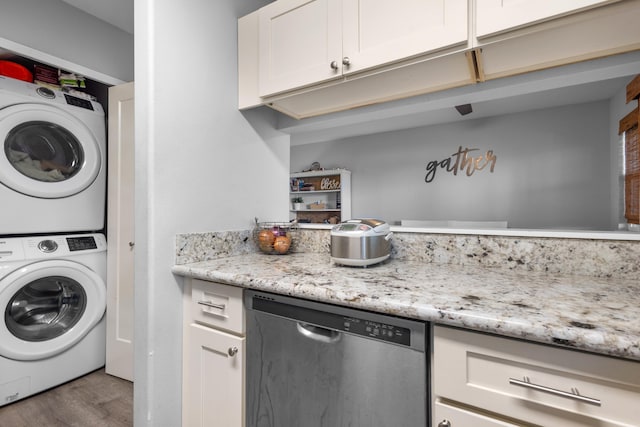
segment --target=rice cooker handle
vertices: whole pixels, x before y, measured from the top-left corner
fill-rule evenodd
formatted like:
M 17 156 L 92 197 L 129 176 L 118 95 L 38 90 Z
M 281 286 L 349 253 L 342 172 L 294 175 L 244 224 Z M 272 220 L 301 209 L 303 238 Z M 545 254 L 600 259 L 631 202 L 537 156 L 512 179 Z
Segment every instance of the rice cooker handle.
M 389 241 L 393 234 L 394 233 L 390 232 L 383 238 L 387 241 Z

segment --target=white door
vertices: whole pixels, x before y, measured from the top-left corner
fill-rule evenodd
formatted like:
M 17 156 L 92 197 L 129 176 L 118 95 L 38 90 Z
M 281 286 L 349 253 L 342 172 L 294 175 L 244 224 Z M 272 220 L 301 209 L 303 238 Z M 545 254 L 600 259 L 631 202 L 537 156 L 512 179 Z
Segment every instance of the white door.
M 134 281 L 134 104 L 134 83 L 128 83 L 109 88 L 109 156 L 107 212 L 107 318 L 106 373 L 133 381 Z
M 183 368 L 183 426 L 194 427 L 245 427 L 244 402 L 244 359 L 245 339 L 193 323 L 187 329 L 185 340 Z M 230 350 L 235 348 L 235 353 Z
M 259 11 L 259 93 L 262 97 L 284 91 L 341 77 L 342 63 L 342 40 L 341 19 L 342 9 L 340 0 L 280 0 L 266 6 Z M 335 67 L 330 65 L 335 61 Z
M 517 427 L 517 424 L 494 418 L 486 414 L 452 406 L 437 400 L 434 405 L 433 426 L 448 426 L 453 427 L 462 426 L 485 427 Z
M 0 356 L 16 360 L 39 360 L 61 353 L 80 341 L 100 320 L 104 314 L 106 302 L 105 282 L 93 271 L 84 265 L 79 263 L 65 260 L 46 260 L 25 265 L 0 279 L 0 308 L 4 318 L 0 325 Z
M 606 3 L 611 3 L 618 0 L 564 0 L 560 1 L 554 0 L 476 0 L 476 35 L 481 37 L 530 24 L 583 9 Z
M 28 196 L 43 198 L 63 198 L 79 193 L 92 184 L 96 178 L 103 164 L 102 154 L 97 141 L 90 130 L 80 121 L 71 115 L 55 107 L 39 104 L 16 104 L 0 110 L 0 141 L 4 141 L 0 156 L 0 182 L 10 188 Z
M 343 56 L 349 64 L 343 68 L 343 75 L 438 50 L 455 45 L 466 43 L 468 39 L 467 0 L 343 0 Z

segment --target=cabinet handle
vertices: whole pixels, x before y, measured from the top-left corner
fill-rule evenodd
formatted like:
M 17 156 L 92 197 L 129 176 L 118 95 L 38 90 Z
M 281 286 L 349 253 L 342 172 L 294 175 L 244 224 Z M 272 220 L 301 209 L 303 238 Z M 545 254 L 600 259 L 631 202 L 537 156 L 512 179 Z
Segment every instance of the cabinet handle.
M 197 303 L 205 306 L 222 310 L 226 309 L 225 308 L 225 304 L 217 304 L 213 303 L 210 301 L 198 301 Z
M 238 348 L 236 347 L 230 347 L 228 350 L 228 354 L 230 357 L 234 357 L 238 352 Z
M 337 61 L 332 61 L 330 64 L 331 69 L 336 70 L 338 70 L 338 65 Z
M 438 424 L 438 427 L 451 427 L 451 422 L 449 420 L 445 419 Z
M 344 57 L 342 60 L 342 64 L 348 67 L 349 66 L 351 65 L 350 60 L 350 58 L 348 57 Z
M 570 393 L 568 392 L 549 387 L 544 386 L 536 384 L 530 382 L 529 378 L 525 376 L 522 381 L 514 378 L 509 378 L 509 382 L 510 384 L 532 389 L 567 398 L 598 406 L 601 406 L 601 400 L 580 395 L 576 388 L 572 388 Z

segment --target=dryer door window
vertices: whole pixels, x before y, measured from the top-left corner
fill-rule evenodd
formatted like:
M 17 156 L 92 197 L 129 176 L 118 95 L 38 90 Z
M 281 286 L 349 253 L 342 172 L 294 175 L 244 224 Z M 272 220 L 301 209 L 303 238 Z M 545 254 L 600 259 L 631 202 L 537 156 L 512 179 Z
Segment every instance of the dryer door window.
M 106 287 L 103 279 L 95 272 L 83 264 L 71 261 L 58 259 L 41 261 L 21 266 L 0 279 L 0 311 L 2 315 L 0 325 L 0 356 L 16 360 L 37 360 L 49 357 L 63 352 L 80 341 L 98 324 L 105 314 L 106 304 Z
M 41 198 L 61 198 L 71 196 L 81 192 L 92 184 L 103 166 L 104 155 L 96 137 L 80 120 L 59 108 L 40 104 L 16 104 L 0 110 L 0 183 L 18 192 L 29 196 Z
M 32 121 L 18 125 L 9 132 L 5 140 L 5 154 L 14 168 L 27 177 L 44 182 L 56 182 L 72 178 L 79 170 L 84 161 L 84 152 L 80 143 L 74 135 L 66 129 L 54 123 L 39 121 Z
M 61 276 L 49 276 L 30 282 L 17 292 L 7 305 L 5 312 L 5 323 L 9 331 L 17 338 L 28 341 L 43 341 L 52 339 L 60 336 L 76 325 L 84 313 L 86 306 L 86 294 L 81 284 L 72 278 Z

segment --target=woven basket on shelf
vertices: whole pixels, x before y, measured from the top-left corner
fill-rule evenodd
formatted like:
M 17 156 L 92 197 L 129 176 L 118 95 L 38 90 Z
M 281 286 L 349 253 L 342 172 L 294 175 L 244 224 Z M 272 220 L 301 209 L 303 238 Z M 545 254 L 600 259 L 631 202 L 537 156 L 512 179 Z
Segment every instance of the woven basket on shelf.
M 277 222 L 257 222 L 253 232 L 254 241 L 262 253 L 270 254 L 277 254 L 281 255 L 289 253 L 295 245 L 295 235 L 298 228 L 297 223 Z

